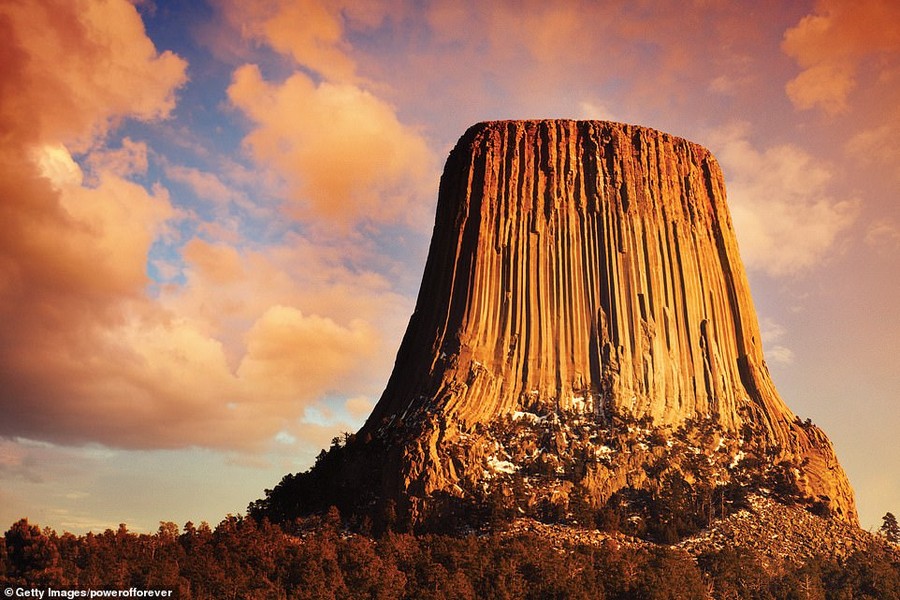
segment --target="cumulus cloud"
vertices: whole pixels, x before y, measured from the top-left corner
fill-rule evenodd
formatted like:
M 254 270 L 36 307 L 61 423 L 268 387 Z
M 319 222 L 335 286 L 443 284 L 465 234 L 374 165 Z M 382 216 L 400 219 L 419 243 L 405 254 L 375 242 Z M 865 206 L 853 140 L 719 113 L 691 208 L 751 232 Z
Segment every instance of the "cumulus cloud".
M 377 335 L 365 321 L 356 320 L 343 327 L 330 319 L 314 315 L 307 316 L 295 308 L 275 305 L 268 309 L 251 328 L 247 336 L 247 351 L 237 372 L 239 377 L 256 383 L 254 389 L 269 397 L 289 391 L 289 394 L 308 398 L 315 398 L 328 391 L 344 378 L 360 367 L 360 359 L 372 357 L 377 346 Z
M 391 313 L 397 299 L 378 278 L 345 271 L 308 245 L 243 253 L 230 245 L 192 240 L 184 250 L 186 285 L 164 291 L 156 302 L 145 296 L 145 263 L 153 237 L 151 224 L 164 225 L 169 205 L 165 194 L 155 197 L 133 183 L 104 176 L 102 186 L 88 189 L 57 175 L 57 181 L 78 198 L 76 216 L 90 234 L 77 229 L 71 242 L 60 236 L 66 231 L 56 223 L 44 221 L 49 248 L 44 255 L 31 257 L 32 267 L 4 280 L 20 284 L 2 291 L 5 327 L 0 346 L 5 416 L 0 433 L 68 443 L 98 442 L 125 448 L 174 448 L 194 445 L 244 451 L 260 451 L 281 431 L 302 432 L 304 412 L 329 392 L 348 394 L 370 393 L 375 373 L 385 369 L 381 332 L 368 323 L 376 322 L 380 311 Z M 303 276 L 326 278 L 302 286 Z M 19 268 L 26 257 L 21 251 L 15 257 Z M 310 306 L 309 315 L 295 306 Z M 307 274 L 308 265 L 320 269 Z
M 892 173 L 896 179 L 900 179 L 900 144 L 898 137 L 900 133 L 900 111 L 894 109 L 893 114 L 887 118 L 882 117 L 878 123 L 858 131 L 849 139 L 845 146 L 846 153 L 854 159 L 866 165 L 875 165 L 881 173 Z M 897 93 L 898 99 L 900 101 L 900 93 Z
M 125 178 L 135 175 L 146 175 L 148 168 L 148 148 L 146 143 L 132 140 L 128 137 L 121 139 L 121 144 L 119 148 L 107 147 L 97 148 L 89 154 L 86 161 L 89 167 L 88 180 L 92 183 L 96 183 L 95 178 L 90 174 L 98 172 L 104 172 Z
M 374 0 L 363 3 L 345 0 L 267 0 L 250 2 L 242 0 L 219 0 L 216 4 L 232 30 L 246 38 L 269 46 L 277 52 L 292 58 L 296 63 L 330 81 L 352 82 L 358 79 L 356 62 L 353 57 L 353 49 L 346 36 L 348 27 L 367 29 L 377 26 L 391 12 L 397 9 L 396 3 L 380 0 Z
M 80 170 L 63 146 L 48 146 L 32 154 L 33 160 L 10 158 L 0 180 L 4 217 L 4 235 L 0 244 L 0 277 L 6 284 L 0 288 L 0 312 L 5 325 L 0 336 L 0 377 L 5 391 L 2 397 L 7 414 L 2 434 L 20 434 L 18 427 L 41 424 L 60 407 L 73 407 L 78 403 L 67 386 L 79 386 L 78 372 L 89 367 L 98 350 L 94 347 L 96 333 L 123 319 L 123 306 L 139 300 L 147 283 L 146 262 L 149 247 L 174 212 L 164 189 L 151 191 L 111 173 L 101 172 L 96 187 L 83 187 Z
M 317 84 L 305 74 L 297 72 L 281 83 L 266 82 L 256 66 L 246 65 L 236 71 L 228 92 L 230 100 L 252 120 L 254 127 L 244 142 L 259 164 L 275 169 L 288 184 L 290 200 L 299 218 L 317 217 L 332 223 L 347 225 L 363 220 L 386 222 L 403 218 L 412 225 L 424 219 L 423 197 L 431 193 L 432 158 L 424 137 L 399 121 L 393 108 L 372 94 L 351 84 L 324 82 Z
M 211 172 L 181 165 L 168 165 L 165 170 L 167 176 L 170 180 L 182 183 L 188 186 L 198 198 L 218 204 L 226 204 L 243 200 L 243 195 L 232 186 L 227 185 L 219 176 Z
M 253 452 L 266 448 L 280 431 L 300 439 L 310 426 L 303 414 L 329 392 L 354 397 L 370 393 L 372 373 L 384 367 L 381 331 L 374 326 L 380 311 L 396 308 L 398 300 L 383 279 L 360 268 L 346 248 L 323 248 L 297 234 L 280 246 L 245 249 L 241 238 L 187 241 L 181 259 L 183 286 L 164 286 L 151 295 L 147 271 L 154 243 L 177 236 L 171 232 L 187 215 L 160 184 L 147 187 L 136 182 L 147 173 L 152 153 L 144 142 L 127 138 L 112 146 L 107 139 L 123 119 L 156 120 L 171 113 L 177 89 L 186 82 L 186 63 L 172 53 L 155 51 L 132 4 L 123 0 L 93 1 L 0 4 L 0 54 L 12 58 L 0 76 L 0 224 L 0 400 L 0 470 L 23 474 L 34 451 L 23 452 L 21 438 L 68 444 L 96 443 L 125 448 L 176 448 L 199 446 Z M 243 197 L 215 174 L 166 163 L 167 175 L 213 203 L 239 202 Z
M 479 94 L 504 97 L 503 108 L 518 116 L 519 111 L 541 110 L 563 110 L 565 115 L 585 112 L 577 103 L 604 88 L 604 95 L 621 103 L 616 110 L 625 120 L 646 122 L 646 116 L 677 104 L 689 102 L 696 111 L 695 89 L 711 87 L 711 81 L 737 95 L 757 76 L 764 58 L 747 51 L 748 44 L 768 25 L 769 14 L 748 20 L 745 12 L 732 4 L 719 2 L 689 3 L 680 2 L 628 3 L 577 1 L 562 3 L 503 0 L 489 3 L 469 1 L 429 3 L 426 16 L 437 43 L 432 48 L 415 48 L 409 55 L 415 69 L 436 78 L 435 84 L 448 88 L 449 98 L 436 98 L 454 112 L 466 111 L 466 100 Z M 448 78 L 458 85 L 446 85 Z
M 829 253 L 840 235 L 855 221 L 860 203 L 854 199 L 835 199 L 828 194 L 832 174 L 828 167 L 800 148 L 789 143 L 760 150 L 754 147 L 747 138 L 747 128 L 743 125 L 732 125 L 711 134 L 711 145 L 723 168 L 728 186 L 729 203 L 744 262 L 748 267 L 775 276 L 783 276 L 809 269 Z
M 385 223 L 400 219 L 419 228 L 425 224 L 427 211 L 423 199 L 432 197 L 436 173 L 433 156 L 421 132 L 401 122 L 395 107 L 378 96 L 383 86 L 358 75 L 353 46 L 347 40 L 349 29 L 366 30 L 379 24 L 393 8 L 387 3 L 322 2 L 318 0 L 257 2 L 250 3 L 225 0 L 219 4 L 228 22 L 246 38 L 261 44 L 292 60 L 296 69 L 283 79 L 264 78 L 258 65 L 251 62 L 236 69 L 228 93 L 229 99 L 249 120 L 253 127 L 243 142 L 258 165 L 276 174 L 285 183 L 288 209 L 293 217 L 309 224 L 324 223 L 323 228 L 347 228 L 362 222 Z
M 20 141 L 62 140 L 73 150 L 83 150 L 105 134 L 118 119 L 129 117 L 147 120 L 166 116 L 175 105 L 175 90 L 186 81 L 186 62 L 171 52 L 159 53 L 145 33 L 141 19 L 133 5 L 125 0 L 95 1 L 38 0 L 26 3 L 3 3 L 0 12 L 3 33 L 0 37 L 0 56 L 4 56 L 3 76 L 0 80 L 0 120 Z M 104 62 L 102 70 L 96 67 L 99 58 Z
M 295 61 L 315 70 L 329 79 L 348 80 L 354 78 L 355 64 L 348 54 L 348 45 L 343 38 L 343 25 L 340 7 L 333 3 L 321 2 L 317 0 L 301 0 L 296 2 L 242 2 L 226 3 L 226 11 L 232 19 L 236 19 L 244 26 L 244 33 L 269 44 L 277 51 L 293 57 Z
M 819 108 L 831 116 L 849 110 L 849 95 L 857 85 L 861 68 L 868 59 L 897 54 L 900 50 L 900 30 L 895 26 L 900 20 L 900 5 L 889 0 L 850 1 L 846 0 L 819 0 L 813 13 L 805 16 L 793 27 L 785 33 L 782 48 L 803 70 L 787 84 L 786 91 L 795 106 L 802 109 Z M 875 61 L 876 71 L 888 64 Z
M 144 32 L 142 23 L 134 7 L 124 0 L 105 2 L 43 2 L 2 4 L 0 21 L 6 31 L 0 38 L 0 54 L 9 58 L 0 78 L 0 127 L 5 132 L 0 151 L 0 207 L 4 232 L 0 239 L 0 270 L 4 282 L 0 301 L 5 323 L 0 348 L 12 353 L 27 327 L 52 331 L 64 324 L 67 311 L 106 319 L 111 297 L 134 297 L 146 282 L 145 263 L 147 249 L 173 211 L 165 190 L 158 188 L 149 191 L 123 177 L 127 173 L 146 169 L 145 146 L 126 140 L 118 151 L 99 151 L 91 155 L 94 170 L 88 187 L 81 168 L 72 157 L 72 151 L 94 147 L 121 118 L 153 119 L 165 116 L 173 107 L 175 90 L 186 81 L 184 60 L 170 53 L 158 54 Z M 7 356 L 4 365 L 20 361 L 16 356 Z M 96 70 L 96 60 L 102 60 L 107 68 Z

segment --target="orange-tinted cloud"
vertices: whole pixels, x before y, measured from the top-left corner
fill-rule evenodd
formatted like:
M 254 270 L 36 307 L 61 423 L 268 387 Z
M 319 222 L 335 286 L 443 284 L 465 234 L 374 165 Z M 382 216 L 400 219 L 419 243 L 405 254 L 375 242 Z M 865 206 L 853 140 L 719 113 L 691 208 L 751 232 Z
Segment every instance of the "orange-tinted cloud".
M 258 164 L 274 169 L 287 183 L 294 213 L 304 220 L 313 217 L 345 225 L 365 220 L 381 223 L 402 220 L 412 223 L 422 223 L 425 212 L 422 199 L 433 194 L 433 162 L 429 148 L 421 135 L 399 121 L 392 107 L 374 95 L 352 84 L 323 82 L 316 84 L 305 74 L 297 71 L 281 84 L 265 81 L 256 66 L 246 65 L 236 71 L 228 92 L 230 100 L 247 115 L 255 127 L 244 140 Z
M 748 268 L 779 276 L 795 273 L 808 269 L 827 256 L 841 233 L 847 230 L 857 217 L 860 202 L 855 199 L 836 199 L 829 196 L 828 189 L 833 174 L 812 156 L 794 145 L 782 144 L 759 150 L 748 141 L 746 126 L 737 125 L 723 128 L 711 136 L 712 147 L 724 170 L 730 207 L 743 259 Z
M 244 251 L 233 244 L 242 240 L 188 243 L 180 265 L 157 264 L 183 274 L 187 284 L 150 293 L 147 265 L 152 246 L 188 215 L 175 206 L 168 190 L 158 185 L 148 189 L 129 178 L 148 172 L 147 144 L 127 138 L 110 148 L 105 138 L 123 118 L 155 120 L 171 112 L 177 88 L 185 83 L 185 61 L 170 53 L 156 53 L 133 6 L 124 1 L 40 2 L 0 5 L 0 54 L 10 58 L 0 78 L 0 128 L 4 133 L 0 152 L 0 352 L 0 468 L 19 472 L 27 459 L 9 437 L 77 443 L 93 442 L 127 448 L 172 448 L 200 446 L 247 451 L 266 449 L 279 432 L 304 432 L 303 413 L 339 382 L 342 392 L 355 397 L 368 392 L 373 369 L 383 368 L 377 313 L 397 300 L 377 277 L 343 267 L 338 249 L 320 250 L 310 242 Z M 168 164 L 169 174 L 206 198 L 223 204 L 243 199 L 214 175 Z M 368 307 L 362 300 L 335 302 L 348 288 L 374 290 Z
M 310 67 L 330 79 L 346 80 L 353 77 L 356 66 L 347 53 L 347 46 L 343 39 L 343 30 L 339 8 L 330 3 L 313 0 L 301 0 L 297 2 L 276 2 L 263 4 L 242 2 L 233 4 L 231 9 L 241 14 L 241 22 L 245 23 L 255 37 L 264 40 L 277 51 L 292 56 L 297 63 Z
M 871 127 L 859 129 L 847 142 L 844 149 L 851 158 L 862 163 L 867 166 L 874 166 L 880 175 L 893 175 L 895 181 L 900 181 L 900 134 L 900 104 L 896 104 L 890 115 L 877 114 Z M 900 84 L 894 93 L 896 103 L 900 101 Z
M 180 182 L 189 186 L 198 198 L 218 204 L 224 204 L 243 200 L 243 196 L 233 187 L 228 185 L 213 173 L 179 165 L 171 165 L 166 167 L 166 175 L 170 180 Z
M 354 50 L 346 38 L 347 25 L 366 28 L 377 26 L 391 10 L 396 10 L 394 3 L 377 0 L 362 3 L 349 0 L 219 0 L 216 4 L 232 30 L 238 32 L 243 38 L 262 43 L 282 54 L 290 57 L 299 65 L 330 81 L 353 82 L 358 79 L 356 62 L 352 55 Z
M 426 77 L 433 72 L 438 80 L 433 84 L 448 88 L 452 102 L 463 103 L 455 110 L 466 110 L 465 99 L 474 94 L 503 94 L 506 106 L 520 110 L 562 107 L 576 113 L 579 102 L 592 100 L 582 95 L 605 88 L 628 100 L 613 111 L 630 121 L 670 106 L 690 102 L 696 110 L 697 90 L 715 89 L 717 94 L 738 95 L 759 77 L 758 41 L 767 27 L 777 21 L 778 7 L 747 19 L 746 9 L 727 2 L 584 2 L 550 3 L 535 1 L 517 2 L 503 0 L 495 2 L 430 2 L 426 17 L 438 43 L 425 51 L 433 51 L 421 59 L 411 58 Z M 557 116 L 548 114 L 506 115 L 511 116 Z M 447 77 L 458 85 L 443 85 Z
M 881 60 L 886 56 L 900 54 L 900 29 L 896 25 L 900 20 L 900 4 L 891 0 L 818 0 L 815 12 L 802 18 L 796 25 L 785 33 L 782 49 L 802 67 L 801 73 L 787 84 L 786 90 L 794 105 L 802 109 L 819 108 L 833 116 L 849 109 L 849 95 L 857 85 L 861 67 L 873 67 L 877 73 L 890 64 Z
M 785 344 L 784 336 L 786 332 L 785 328 L 781 325 L 768 318 L 763 318 L 760 324 L 760 333 L 767 361 L 772 364 L 790 365 L 794 362 L 795 356 L 794 351 Z
M 387 2 L 356 3 L 313 0 L 248 2 L 224 0 L 218 5 L 231 27 L 247 39 L 259 43 L 292 60 L 297 69 L 282 80 L 266 80 L 256 64 L 245 64 L 236 70 L 227 96 L 248 118 L 253 126 L 244 142 L 259 166 L 277 175 L 285 183 L 289 212 L 298 220 L 322 222 L 325 229 L 346 228 L 362 222 L 381 223 L 400 221 L 422 227 L 428 212 L 422 200 L 432 198 L 437 175 L 431 151 L 421 133 L 400 120 L 395 107 L 378 96 L 382 86 L 359 75 L 354 49 L 347 39 L 348 28 L 369 29 L 381 23 L 396 7 Z
M 876 251 L 881 252 L 887 255 L 894 255 L 900 248 L 900 224 L 888 218 L 881 218 L 870 224 L 867 229 L 865 235 L 864 240 L 867 245 Z
M 146 283 L 146 254 L 153 240 L 174 213 L 164 189 L 147 190 L 122 177 L 126 172 L 145 169 L 145 147 L 127 140 L 120 151 L 93 153 L 93 182 L 85 187 L 83 171 L 70 155 L 73 150 L 94 148 L 116 121 L 126 117 L 152 119 L 166 115 L 173 107 L 175 90 L 185 81 L 185 61 L 170 53 L 158 54 L 144 32 L 142 23 L 132 4 L 119 0 L 107 2 L 58 2 L 4 3 L 0 8 L 0 55 L 5 57 L 0 83 L 0 129 L 4 133 L 0 147 L 0 211 L 3 233 L 0 237 L 0 346 L 4 404 L 12 404 L 8 428 L 21 423 L 13 416 L 36 422 L 43 403 L 58 398 L 47 391 L 55 378 L 63 381 L 68 372 L 52 369 L 89 348 L 93 328 L 119 320 L 118 304 L 139 298 Z
M 345 326 L 339 325 L 329 318 L 305 315 L 296 308 L 276 305 L 269 308 L 256 322 L 247 334 L 247 351 L 237 371 L 238 376 L 249 382 L 254 382 L 254 389 L 259 395 L 271 398 L 281 396 L 288 402 L 294 399 L 315 398 L 332 389 L 361 366 L 357 359 L 373 357 L 377 346 L 377 335 L 367 321 L 355 320 Z
M 148 167 L 148 148 L 144 142 L 136 142 L 126 137 L 122 139 L 121 148 L 104 148 L 93 151 L 89 156 L 89 163 L 92 170 L 105 172 L 124 177 L 146 174 Z
M 0 82 L 0 119 L 7 133 L 12 133 L 18 142 L 64 141 L 72 150 L 84 150 L 105 134 L 116 120 L 126 117 L 153 119 L 167 115 L 174 106 L 176 89 L 186 81 L 184 60 L 170 52 L 158 53 L 145 33 L 141 19 L 133 5 L 125 0 L 96 1 L 90 0 L 38 0 L 25 3 L 3 3 L 0 7 L 0 52 L 4 66 Z

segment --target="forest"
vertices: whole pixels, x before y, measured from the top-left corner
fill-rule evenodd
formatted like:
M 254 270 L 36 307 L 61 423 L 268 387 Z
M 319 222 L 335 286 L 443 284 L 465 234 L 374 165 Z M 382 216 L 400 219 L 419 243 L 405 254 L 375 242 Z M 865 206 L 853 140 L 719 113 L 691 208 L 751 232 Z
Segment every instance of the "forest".
M 774 570 L 766 568 L 765 558 L 749 551 L 727 548 L 693 557 L 675 547 L 612 537 L 603 543 L 554 544 L 537 533 L 496 531 L 458 535 L 398 533 L 388 529 L 377 537 L 349 532 L 336 508 L 323 514 L 278 525 L 241 516 L 229 516 L 216 526 L 161 523 L 156 534 L 130 532 L 125 525 L 97 534 L 59 534 L 22 519 L 9 527 L 0 546 L 0 588 L 107 589 L 147 589 L 172 590 L 172 597 L 187 599 L 437 599 L 442 598 L 555 599 L 739 599 L 900 599 L 900 560 L 896 551 L 858 551 L 842 560 L 816 558 Z

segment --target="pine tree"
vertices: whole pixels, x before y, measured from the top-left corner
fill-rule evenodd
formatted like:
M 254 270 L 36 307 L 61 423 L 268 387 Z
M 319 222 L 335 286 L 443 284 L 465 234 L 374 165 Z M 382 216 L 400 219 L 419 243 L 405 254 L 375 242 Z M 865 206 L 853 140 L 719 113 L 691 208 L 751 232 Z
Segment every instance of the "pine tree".
M 889 541 L 893 543 L 900 543 L 900 524 L 898 524 L 897 518 L 891 512 L 887 512 L 883 518 L 883 522 L 879 530 L 880 533 Z

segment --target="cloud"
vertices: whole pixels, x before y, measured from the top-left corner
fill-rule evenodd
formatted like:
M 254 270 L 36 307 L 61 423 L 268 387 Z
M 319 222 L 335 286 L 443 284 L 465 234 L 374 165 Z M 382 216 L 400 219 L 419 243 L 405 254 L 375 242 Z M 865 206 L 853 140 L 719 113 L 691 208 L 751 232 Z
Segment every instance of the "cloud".
M 80 170 L 62 146 L 46 146 L 32 153 L 33 160 L 4 153 L 6 160 L 0 181 L 4 229 L 0 249 L 0 319 L 5 324 L 0 335 L 0 379 L 4 392 L 0 399 L 5 416 L 0 435 L 19 435 L 57 427 L 58 413 L 78 408 L 78 388 L 96 367 L 104 349 L 97 347 L 97 333 L 124 320 L 129 305 L 141 301 L 148 280 L 145 267 L 149 248 L 174 213 L 165 190 L 158 188 L 151 192 L 116 175 L 101 171 L 96 187 L 83 187 Z
M 0 308 L 0 407 L 4 414 L 0 435 L 38 434 L 68 425 L 57 420 L 61 414 L 78 413 L 83 373 L 95 370 L 97 332 L 122 322 L 127 306 L 141 298 L 147 282 L 146 259 L 150 246 L 175 213 L 164 188 L 144 189 L 123 176 L 146 168 L 146 147 L 126 139 L 119 151 L 100 148 L 106 134 L 123 118 L 158 119 L 172 111 L 176 89 L 185 82 L 185 61 L 171 53 L 157 53 L 133 5 L 122 0 L 103 2 L 56 2 L 4 3 L 0 8 L 0 55 L 7 58 L 0 79 L 0 130 L 5 131 L 0 146 Z M 93 169 L 88 179 L 71 152 L 92 150 L 85 162 Z M 85 421 L 81 435 L 89 436 L 90 423 Z
M 425 216 L 422 198 L 432 194 L 433 159 L 424 138 L 417 132 L 399 121 L 393 108 L 369 92 L 350 84 L 324 82 L 317 84 L 305 74 L 296 72 L 280 84 L 265 81 L 256 65 L 245 65 L 235 72 L 228 94 L 231 101 L 247 115 L 254 127 L 245 139 L 245 144 L 259 165 L 273 169 L 287 182 L 289 201 L 300 220 L 322 219 L 331 224 L 348 225 L 361 221 L 388 222 L 400 219 L 412 224 L 421 224 Z
M 736 94 L 755 80 L 768 56 L 759 56 L 759 38 L 773 19 L 767 11 L 747 20 L 746 11 L 728 2 L 680 2 L 628 3 L 580 1 L 561 3 L 499 1 L 493 2 L 430 2 L 425 15 L 435 42 L 430 48 L 413 47 L 408 51 L 413 70 L 436 80 L 429 86 L 446 88 L 449 97 L 433 98 L 453 114 L 466 110 L 473 99 L 502 97 L 499 108 L 492 102 L 492 109 L 513 117 L 553 116 L 545 111 L 566 111 L 562 116 L 584 112 L 577 102 L 601 92 L 603 98 L 621 103 L 615 111 L 628 120 L 646 122 L 647 117 L 678 104 L 696 111 L 697 89 L 708 89 L 716 80 L 718 89 Z M 545 114 L 518 114 L 537 109 Z M 401 80 L 406 68 L 395 72 Z
M 372 399 L 364 396 L 357 396 L 347 399 L 344 408 L 352 417 L 358 419 L 363 419 L 370 414 L 375 405 Z
M 292 56 L 297 63 L 312 69 L 329 79 L 338 80 L 348 80 L 354 78 L 355 64 L 348 54 L 348 45 L 343 38 L 343 26 L 340 8 L 336 3 L 327 3 L 314 0 L 301 0 L 296 2 L 284 2 L 252 3 L 242 2 L 226 3 L 228 14 L 233 18 L 237 17 L 244 26 L 245 34 L 267 43 L 278 52 Z
M 148 167 L 148 149 L 146 144 L 142 142 L 136 142 L 125 136 L 121 143 L 121 147 L 117 149 L 104 148 L 96 150 L 89 155 L 89 163 L 92 170 L 110 173 L 122 177 L 128 177 L 134 175 L 143 175 L 147 173 Z
M 37 0 L 25 3 L 3 3 L 0 7 L 0 56 L 5 56 L 3 74 L 0 78 L 0 121 L 18 143 L 39 143 L 48 140 L 65 142 L 72 150 L 83 150 L 102 137 L 118 119 L 128 117 L 145 120 L 160 118 L 169 114 L 175 104 L 175 92 L 186 80 L 186 62 L 171 52 L 158 53 L 145 33 L 141 19 L 134 6 L 125 0 L 95 1 Z
M 761 336 L 765 349 L 765 356 L 770 362 L 785 365 L 789 365 L 794 363 L 795 355 L 793 350 L 781 343 L 786 331 L 784 327 L 769 318 L 764 318 L 760 324 L 761 330 Z
M 581 101 L 578 106 L 579 110 L 578 118 L 582 119 L 599 120 L 620 121 L 621 119 L 614 110 L 609 108 L 606 104 L 597 103 L 590 101 Z
M 811 268 L 831 251 L 839 235 L 854 222 L 858 213 L 859 203 L 856 199 L 838 200 L 827 195 L 832 174 L 828 166 L 817 162 L 814 157 L 798 147 L 790 144 L 779 145 L 760 150 L 753 147 L 747 138 L 747 126 L 739 124 L 726 127 L 711 134 L 709 143 L 723 167 L 728 188 L 728 199 L 743 259 L 748 268 L 764 272 L 774 276 L 785 276 Z
M 847 0 L 818 0 L 814 13 L 805 16 L 793 27 L 785 32 L 782 48 L 786 54 L 796 60 L 802 71 L 786 85 L 787 94 L 796 107 L 803 109 L 819 108 L 830 116 L 849 111 L 849 96 L 858 83 L 862 67 L 874 66 L 877 72 L 889 64 L 876 59 L 900 53 L 900 31 L 895 24 L 900 21 L 900 5 L 890 0 L 851 1 Z
M 877 173 L 893 174 L 896 179 L 900 179 L 900 138 L 900 111 L 894 109 L 890 115 L 879 114 L 879 122 L 867 128 L 862 128 L 852 135 L 845 145 L 845 150 L 848 156 L 866 166 L 874 166 L 878 169 Z M 900 94 L 897 94 L 897 100 L 900 101 Z
M 274 0 L 250 2 L 235 0 L 220 0 L 217 5 L 230 29 L 246 39 L 267 45 L 279 53 L 292 58 L 294 62 L 330 81 L 353 82 L 358 79 L 356 62 L 352 56 L 353 49 L 346 36 L 348 27 L 365 29 L 377 26 L 393 8 L 390 2 L 374 1 L 363 3 L 349 1 L 293 0 Z
M 238 202 L 245 199 L 233 186 L 226 185 L 217 174 L 181 165 L 168 165 L 165 170 L 166 176 L 172 181 L 182 183 L 188 186 L 198 198 L 218 204 L 227 204 L 231 202 Z
M 165 289 L 157 300 L 146 296 L 144 268 L 152 236 L 142 229 L 151 219 L 134 202 L 143 188 L 128 183 L 134 225 L 129 231 L 126 216 L 110 209 L 102 214 L 117 223 L 113 232 L 94 225 L 101 238 L 70 244 L 80 252 L 68 252 L 73 265 L 50 265 L 43 282 L 35 280 L 40 273 L 33 269 L 20 289 L 4 290 L 3 318 L 7 323 L 0 347 L 0 379 L 6 392 L 2 399 L 5 417 L 0 433 L 64 443 L 96 442 L 122 448 L 175 448 L 198 446 L 249 452 L 264 451 L 280 431 L 302 433 L 305 412 L 329 394 L 352 396 L 376 392 L 391 354 L 378 323 L 393 326 L 398 298 L 378 276 L 355 272 L 308 243 L 252 251 L 194 239 L 183 249 L 185 285 Z M 108 183 L 98 189 L 78 190 L 84 200 L 107 200 Z M 143 193 L 149 208 L 161 199 Z
M 166 187 L 136 183 L 145 178 L 154 155 L 145 142 L 126 137 L 114 145 L 107 140 L 124 119 L 161 120 L 173 110 L 176 91 L 186 81 L 184 60 L 168 52 L 158 53 L 146 36 L 139 15 L 128 1 L 111 0 L 104 2 L 40 2 L 0 5 L 0 54 L 12 58 L 0 77 L 0 217 L 0 400 L 0 469 L 24 474 L 33 451 L 9 439 L 42 440 L 60 444 L 99 444 L 124 448 L 181 448 L 198 446 L 244 452 L 264 451 L 281 430 L 302 439 L 305 412 L 332 392 L 338 400 L 370 394 L 388 360 L 380 324 L 397 325 L 389 314 L 403 302 L 382 278 L 362 266 L 367 262 L 365 242 L 352 249 L 294 235 L 273 246 L 256 245 L 232 232 L 216 241 L 186 238 L 174 230 L 196 216 L 176 205 Z M 167 175 L 213 203 L 238 203 L 244 198 L 220 175 L 163 161 Z M 184 284 L 154 287 L 147 273 L 150 262 L 182 277 Z M 153 246 L 168 239 L 183 252 L 178 265 L 153 256 Z M 351 108 L 366 107 L 388 128 L 401 126 L 378 111 L 385 106 L 367 98 Z M 247 173 L 229 172 L 247 186 Z
M 312 227 L 347 230 L 360 223 L 381 224 L 402 221 L 408 226 L 424 228 L 428 214 L 422 198 L 432 198 L 437 175 L 434 158 L 422 133 L 400 121 L 396 108 L 378 95 L 386 86 L 359 75 L 355 50 L 349 40 L 350 32 L 366 32 L 381 24 L 390 13 L 396 16 L 404 11 L 388 1 L 367 3 L 276 0 L 252 3 L 223 0 L 217 5 L 234 32 L 292 60 L 293 71 L 281 78 L 264 77 L 260 65 L 269 62 L 258 56 L 235 70 L 228 91 L 229 101 L 247 117 L 252 127 L 243 143 L 259 167 L 277 176 L 287 189 L 283 194 L 290 216 Z
M 371 326 L 362 320 L 353 321 L 346 326 L 339 325 L 330 319 L 315 315 L 307 316 L 295 308 L 275 305 L 271 307 L 260 317 L 247 334 L 247 351 L 237 371 L 239 377 L 254 384 L 253 388 L 263 395 L 272 397 L 281 393 L 288 401 L 292 397 L 315 398 L 331 390 L 360 367 L 363 359 L 371 358 L 377 348 L 377 335 Z
M 885 254 L 896 252 L 900 247 L 900 226 L 894 221 L 890 219 L 884 218 L 871 223 L 867 229 L 864 240 L 869 247 L 877 251 L 887 253 Z

